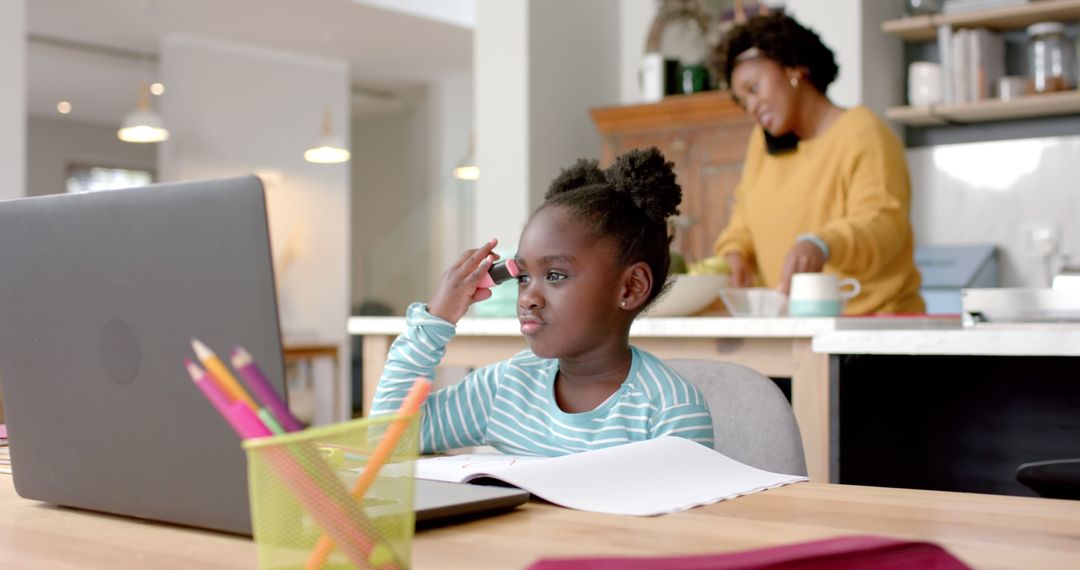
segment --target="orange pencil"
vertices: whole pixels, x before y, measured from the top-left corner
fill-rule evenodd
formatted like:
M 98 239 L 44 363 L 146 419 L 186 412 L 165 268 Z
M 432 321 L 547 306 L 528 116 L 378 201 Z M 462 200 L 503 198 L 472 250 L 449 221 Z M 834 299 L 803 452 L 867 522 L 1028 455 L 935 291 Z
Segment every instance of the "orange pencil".
M 408 426 L 410 420 L 418 411 L 430 391 L 431 382 L 423 378 L 417 378 L 399 408 L 395 420 L 388 425 L 386 432 L 373 451 L 367 464 L 350 493 L 353 498 L 360 500 L 374 481 L 381 468 L 390 457 L 398 441 Z M 333 540 L 328 535 L 323 535 L 309 558 L 305 569 L 310 570 L 318 570 L 322 568 L 334 548 Z
M 192 339 L 191 344 L 195 353 L 222 390 L 227 394 L 231 401 L 241 401 L 248 405 L 254 413 L 257 413 L 258 407 L 253 400 L 241 386 L 236 379 L 216 354 L 208 347 L 197 339 Z

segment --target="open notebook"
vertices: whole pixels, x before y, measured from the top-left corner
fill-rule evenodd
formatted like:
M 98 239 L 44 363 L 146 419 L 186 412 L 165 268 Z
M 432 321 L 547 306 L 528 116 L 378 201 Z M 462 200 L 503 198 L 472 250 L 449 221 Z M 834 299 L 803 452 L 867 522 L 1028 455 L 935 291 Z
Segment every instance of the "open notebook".
M 550 502 L 574 509 L 604 513 L 649 516 L 684 510 L 800 481 L 806 481 L 807 477 L 771 473 L 742 464 L 700 444 L 679 437 L 665 436 L 659 438 L 565 456 L 546 458 L 493 454 L 456 455 L 419 460 L 416 470 L 417 478 L 459 482 L 473 481 L 483 478 L 493 478 L 528 491 L 534 495 Z

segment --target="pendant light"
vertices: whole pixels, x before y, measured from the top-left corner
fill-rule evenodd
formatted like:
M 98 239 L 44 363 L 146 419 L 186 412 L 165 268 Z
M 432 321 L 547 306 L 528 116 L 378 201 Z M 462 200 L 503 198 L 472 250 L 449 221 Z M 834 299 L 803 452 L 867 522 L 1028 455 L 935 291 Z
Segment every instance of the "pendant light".
M 475 150 L 474 139 L 471 135 L 468 150 L 465 156 L 460 160 L 452 171 L 454 178 L 461 180 L 478 180 L 480 176 L 480 170 L 475 159 Z
M 330 109 L 328 107 L 324 113 L 323 128 L 322 136 L 317 145 L 305 151 L 304 156 L 305 160 L 314 163 L 320 163 L 325 164 L 347 162 L 350 158 L 351 154 L 339 138 L 333 135 Z
M 126 115 L 117 134 L 120 140 L 133 143 L 153 143 L 169 139 L 169 132 L 165 127 L 161 116 L 150 108 L 149 89 L 145 83 L 140 83 L 137 108 Z

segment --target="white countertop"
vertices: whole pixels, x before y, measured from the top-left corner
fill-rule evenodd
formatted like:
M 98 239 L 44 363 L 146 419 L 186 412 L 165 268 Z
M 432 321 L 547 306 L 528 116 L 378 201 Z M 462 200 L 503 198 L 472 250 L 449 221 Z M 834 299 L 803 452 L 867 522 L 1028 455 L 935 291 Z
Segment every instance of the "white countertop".
M 702 316 L 674 318 L 641 318 L 635 321 L 631 329 L 631 337 L 655 337 L 684 338 L 704 337 L 717 338 L 813 338 L 825 333 L 848 330 L 926 330 L 957 329 L 961 326 L 958 318 L 916 317 L 789 318 L 743 318 Z M 516 336 L 521 335 L 517 318 L 467 318 L 458 321 L 457 335 L 486 336 Z M 348 333 L 355 335 L 397 335 L 405 330 L 405 317 L 377 317 L 355 316 L 348 319 Z
M 834 330 L 815 335 L 812 342 L 812 351 L 820 353 L 843 354 L 1019 356 L 1080 356 L 1080 324 L 1017 324 L 985 326 L 980 325 L 973 329 L 912 331 L 908 330 L 896 330 L 864 332 Z

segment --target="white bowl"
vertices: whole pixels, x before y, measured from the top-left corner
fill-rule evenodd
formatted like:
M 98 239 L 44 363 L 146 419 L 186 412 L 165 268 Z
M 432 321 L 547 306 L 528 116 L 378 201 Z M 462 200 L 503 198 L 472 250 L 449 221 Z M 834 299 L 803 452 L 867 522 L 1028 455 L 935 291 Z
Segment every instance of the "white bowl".
M 786 311 L 787 297 L 777 289 L 758 287 L 756 288 L 724 288 L 719 291 L 720 297 L 731 316 L 736 317 L 775 317 L 780 316 Z
M 730 280 L 729 276 L 720 274 L 712 275 L 698 275 L 676 274 L 669 277 L 669 284 L 667 289 L 647 310 L 644 316 L 651 317 L 671 317 L 692 315 L 701 311 L 715 301 L 719 290 L 729 284 Z

